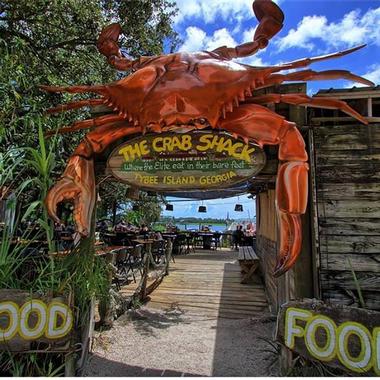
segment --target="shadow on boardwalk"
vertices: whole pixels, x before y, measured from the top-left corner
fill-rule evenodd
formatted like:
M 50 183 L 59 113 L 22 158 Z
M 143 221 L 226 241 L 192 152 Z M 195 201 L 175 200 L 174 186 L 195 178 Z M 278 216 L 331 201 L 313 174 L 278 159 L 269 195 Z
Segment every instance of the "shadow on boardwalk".
M 98 355 L 92 355 L 89 361 L 87 370 L 85 376 L 90 377 L 95 377 L 99 376 L 106 377 L 165 377 L 201 376 L 193 374 L 177 371 L 166 369 L 158 369 L 135 366 L 130 365 L 120 362 L 107 359 Z M 102 371 L 99 375 L 98 369 L 102 367 Z
M 265 376 L 278 375 L 276 368 L 270 365 L 276 357 L 272 352 L 273 347 L 268 343 L 272 338 L 275 325 L 274 318 L 269 314 L 264 288 L 257 275 L 252 284 L 241 285 L 240 267 L 236 262 L 236 252 L 212 252 L 199 252 L 185 256 L 177 256 L 169 275 L 152 295 L 149 302 L 137 310 L 128 312 L 117 321 L 111 330 L 101 333 L 97 332 L 94 353 L 85 371 L 85 376 Z

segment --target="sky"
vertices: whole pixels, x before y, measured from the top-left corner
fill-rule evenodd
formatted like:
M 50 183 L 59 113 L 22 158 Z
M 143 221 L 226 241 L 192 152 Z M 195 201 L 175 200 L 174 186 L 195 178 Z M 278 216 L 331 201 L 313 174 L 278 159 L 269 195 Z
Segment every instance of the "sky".
M 242 59 L 241 62 L 255 66 L 273 65 L 307 57 L 317 56 L 343 50 L 365 43 L 367 47 L 352 54 L 344 57 L 314 64 L 310 67 L 316 71 L 335 69 L 349 70 L 380 85 L 380 0 L 276 0 L 285 14 L 284 27 L 269 43 L 267 48 L 253 56 Z M 176 0 L 179 11 L 173 26 L 183 41 L 178 51 L 188 51 L 211 50 L 224 45 L 232 47 L 252 40 L 257 22 L 252 10 L 252 0 Z M 205 206 L 209 205 L 207 214 L 198 214 L 196 210 L 200 203 L 182 202 L 174 203 L 174 212 L 164 212 L 164 215 L 172 215 L 176 217 L 192 216 L 223 217 L 229 212 L 231 218 L 245 217 L 248 212 L 234 213 L 233 208 L 237 200 L 230 198 L 226 200 L 204 201 Z M 320 89 L 353 87 L 362 85 L 342 80 L 308 82 L 308 94 L 313 95 Z M 254 202 L 241 196 L 239 202 L 250 207 L 250 216 L 255 215 Z

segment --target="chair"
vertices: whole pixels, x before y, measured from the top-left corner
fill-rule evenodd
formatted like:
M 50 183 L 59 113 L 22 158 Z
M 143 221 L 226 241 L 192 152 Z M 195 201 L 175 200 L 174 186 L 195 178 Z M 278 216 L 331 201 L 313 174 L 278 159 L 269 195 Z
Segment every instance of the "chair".
M 160 262 L 161 258 L 165 256 L 165 242 L 164 240 L 160 240 L 158 241 L 154 241 L 152 245 L 152 256 L 155 263 L 157 264 Z
M 175 239 L 173 243 L 173 253 L 180 255 L 185 253 L 187 240 L 185 234 L 178 234 Z
M 126 274 L 127 268 L 126 269 L 127 255 L 127 251 L 126 249 L 122 249 L 118 251 L 116 255 L 116 265 L 119 274 Z
M 121 288 L 121 282 L 125 283 L 124 282 L 126 278 L 126 259 L 127 253 L 125 249 L 119 249 L 116 254 L 112 251 L 106 253 L 106 261 L 114 267 L 116 268 L 116 271 L 114 271 L 114 275 L 112 279 L 112 283 L 116 285 L 116 289 L 119 291 Z M 124 273 L 125 277 L 122 277 Z
M 186 236 L 186 240 L 187 244 L 186 253 L 189 254 L 191 252 L 195 253 L 195 234 L 191 232 L 191 233 Z
M 211 242 L 211 246 L 214 247 L 215 250 L 217 250 L 220 245 L 220 243 L 221 233 L 217 232 L 213 234 Z
M 114 240 L 114 242 L 118 245 L 128 246 L 132 246 L 132 241 L 136 235 L 124 232 L 116 232 L 116 237 Z
M 195 233 L 193 234 L 194 240 L 194 246 L 197 248 L 203 248 L 203 237 L 197 233 Z
M 138 269 L 141 275 L 143 274 L 142 265 L 143 267 L 143 245 L 141 244 L 137 244 L 129 253 L 126 262 L 127 271 L 126 269 L 126 274 L 127 276 L 130 271 L 132 274 L 132 276 L 135 283 L 136 283 L 136 278 L 134 272 L 135 269 Z

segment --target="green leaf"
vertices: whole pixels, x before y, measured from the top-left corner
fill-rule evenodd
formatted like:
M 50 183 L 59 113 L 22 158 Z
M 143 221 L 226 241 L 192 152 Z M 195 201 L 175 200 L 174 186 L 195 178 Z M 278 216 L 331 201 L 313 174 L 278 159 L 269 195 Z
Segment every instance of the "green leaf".
M 37 200 L 37 201 L 32 202 L 27 209 L 22 218 L 22 221 L 28 220 L 27 219 L 37 207 L 38 206 L 42 206 L 43 204 L 41 200 Z

